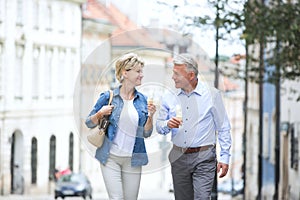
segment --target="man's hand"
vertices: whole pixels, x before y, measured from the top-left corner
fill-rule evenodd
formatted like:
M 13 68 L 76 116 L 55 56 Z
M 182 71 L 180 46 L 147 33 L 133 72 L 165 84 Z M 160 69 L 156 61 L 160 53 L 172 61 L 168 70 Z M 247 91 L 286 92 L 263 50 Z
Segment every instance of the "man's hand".
M 170 128 L 180 128 L 178 127 L 182 124 L 182 120 L 176 117 L 172 117 L 167 123 L 167 126 Z
M 217 173 L 221 172 L 220 171 L 221 168 L 222 170 L 222 171 L 220 175 L 219 174 L 219 178 L 220 178 L 224 177 L 227 173 L 229 168 L 229 166 L 230 165 L 219 162 L 217 166 Z

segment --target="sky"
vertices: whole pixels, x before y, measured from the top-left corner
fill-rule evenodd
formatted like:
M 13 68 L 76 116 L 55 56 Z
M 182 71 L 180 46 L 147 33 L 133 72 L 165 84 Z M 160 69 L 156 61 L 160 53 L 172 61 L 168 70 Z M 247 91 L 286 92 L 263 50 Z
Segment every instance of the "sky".
M 157 4 L 156 0 L 110 0 L 113 3 L 123 12 L 127 14 L 132 19 L 140 26 L 149 27 L 149 26 L 154 27 L 151 24 L 151 20 L 156 19 L 156 26 L 160 28 L 165 28 L 172 24 L 176 24 L 180 26 L 180 20 L 178 23 L 178 18 L 181 19 L 181 18 L 177 16 L 186 15 L 194 15 L 194 17 L 198 13 L 204 14 L 212 16 L 214 13 L 207 5 L 206 0 L 158 0 L 161 2 L 168 4 L 175 4 L 179 6 L 176 12 L 172 11 L 169 7 L 163 4 Z M 215 47 L 215 32 L 212 28 L 209 30 L 189 29 L 193 34 L 193 40 L 205 50 L 209 57 L 213 58 L 216 52 Z M 234 54 L 244 54 L 245 52 L 244 46 L 238 41 L 219 41 L 219 55 L 231 56 Z M 185 1 L 188 2 L 188 6 L 184 6 Z M 199 4 L 200 1 L 201 7 L 194 5 Z M 179 30 L 183 30 L 180 27 Z

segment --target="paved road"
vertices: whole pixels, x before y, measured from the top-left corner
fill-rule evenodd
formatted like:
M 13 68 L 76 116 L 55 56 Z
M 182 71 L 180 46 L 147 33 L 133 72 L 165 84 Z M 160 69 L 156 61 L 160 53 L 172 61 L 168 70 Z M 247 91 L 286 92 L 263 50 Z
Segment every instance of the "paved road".
M 154 191 L 156 192 L 146 192 L 140 193 L 139 200 L 174 200 L 173 193 L 164 192 L 158 191 Z M 44 195 L 16 195 L 0 196 L 0 200 L 52 200 L 54 199 L 54 195 L 46 194 Z M 108 197 L 106 193 L 94 193 L 93 196 L 93 200 L 108 200 Z M 66 197 L 65 200 L 81 200 L 84 198 L 76 197 Z M 58 200 L 63 200 L 60 198 L 58 198 Z M 89 199 L 88 197 L 87 200 Z
M 174 200 L 174 198 L 173 193 L 166 192 L 162 191 L 155 191 L 151 192 L 146 191 L 148 192 L 141 192 L 139 198 L 139 200 Z M 30 195 L 16 195 L 0 196 L 0 200 L 52 200 L 54 199 L 53 195 L 49 195 L 47 194 L 45 195 L 34 195 L 36 196 Z M 93 200 L 108 200 L 107 194 L 105 193 L 98 193 L 93 195 Z M 218 194 L 218 200 L 232 200 L 232 199 L 230 195 Z M 76 197 L 66 197 L 65 200 L 82 200 L 82 198 Z M 236 200 L 239 200 L 243 198 L 237 197 L 233 198 Z M 58 200 L 62 199 L 58 198 Z

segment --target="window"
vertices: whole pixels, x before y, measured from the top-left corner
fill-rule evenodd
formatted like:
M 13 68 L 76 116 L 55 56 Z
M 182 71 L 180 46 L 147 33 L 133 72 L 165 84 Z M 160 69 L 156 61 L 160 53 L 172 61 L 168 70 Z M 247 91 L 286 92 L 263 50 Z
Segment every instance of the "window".
M 59 57 L 58 61 L 59 65 L 59 69 L 57 69 L 57 79 L 56 81 L 60 84 L 57 84 L 57 90 L 56 88 L 57 94 L 57 98 L 60 99 L 64 98 L 65 80 L 65 79 L 66 61 L 65 63 L 66 55 L 66 51 L 62 49 L 62 50 L 59 51 Z
M 39 61 L 40 49 L 38 48 L 34 48 L 33 51 L 33 61 L 32 68 L 33 66 L 32 73 L 32 98 L 34 99 L 38 99 L 39 93 Z
M 48 4 L 45 10 L 45 26 L 47 27 L 45 27 L 47 31 L 51 31 L 52 29 L 52 9 L 50 4 Z
M 23 64 L 24 50 L 24 46 L 22 45 L 16 45 L 16 59 L 14 75 L 15 91 L 15 99 L 22 99 L 22 95 L 23 79 Z
M 33 27 L 34 29 L 38 29 L 39 27 L 39 16 L 40 18 L 39 13 L 39 8 L 40 10 L 39 2 L 38 0 L 34 0 L 33 3 Z
M 0 43 L 0 100 L 3 98 L 4 94 L 3 88 L 4 88 L 2 84 L 3 84 L 3 73 L 4 75 L 3 68 L 3 50 L 4 52 L 3 47 L 3 43 Z
M 37 178 L 37 147 L 38 149 L 37 144 L 37 140 L 34 136 L 34 138 L 32 138 L 31 143 L 31 182 L 32 184 L 36 184 Z
M 2 0 L 1 2 L 0 0 L 0 27 L 3 22 L 5 18 L 6 10 L 6 1 Z
M 16 20 L 16 24 L 19 26 L 23 26 L 23 0 L 17 0 L 16 11 L 17 15 Z
M 53 134 L 50 139 L 50 146 L 49 150 L 50 148 L 49 155 L 49 181 L 54 180 L 55 177 L 54 177 L 56 161 L 56 138 Z
M 71 34 L 74 35 L 75 35 L 76 31 L 76 26 L 74 22 L 73 24 L 71 20 L 76 19 L 76 14 L 77 14 L 74 9 L 73 11 L 72 9 L 71 14 L 71 19 L 70 17 L 68 22 L 64 22 L 67 23 L 72 27 L 70 27 L 71 31 Z
M 51 93 L 52 87 L 51 88 L 52 84 L 52 66 L 53 54 L 53 50 L 51 49 L 47 49 L 46 54 L 45 64 L 44 77 L 44 81 L 45 89 L 44 87 L 45 97 L 47 99 L 51 99 L 51 97 L 52 91 Z
M 73 170 L 73 159 L 74 155 L 73 157 L 74 153 L 73 155 L 74 149 L 74 138 L 73 133 L 70 133 L 69 138 L 69 167 L 72 172 Z
M 56 23 L 58 27 L 58 31 L 61 33 L 64 33 L 64 29 L 66 28 L 66 24 L 65 22 L 67 17 L 66 16 L 65 9 L 62 5 L 59 9 L 60 10 L 58 14 L 60 15 L 60 19 L 57 20 L 60 20 L 59 23 Z M 73 24 L 72 22 L 71 24 Z
M 300 131 L 300 123 L 295 123 L 291 125 L 291 157 L 291 168 L 298 170 L 298 165 L 299 149 L 298 147 Z
M 68 84 L 68 89 L 67 98 L 73 98 L 73 93 L 69 91 L 73 91 L 74 89 L 75 78 L 74 80 L 75 74 L 74 76 L 75 71 L 74 71 L 77 66 L 76 61 L 75 59 L 69 59 L 68 66 L 68 72 L 65 77 L 67 81 L 66 84 Z M 72 58 L 76 58 L 77 56 L 76 50 L 72 49 L 71 48 L 70 57 Z
M 269 140 L 270 136 L 269 129 L 269 117 L 268 113 L 264 113 L 263 116 L 263 150 L 262 154 L 264 158 L 269 158 L 270 155 L 268 154 L 270 153 L 269 150 L 270 141 Z

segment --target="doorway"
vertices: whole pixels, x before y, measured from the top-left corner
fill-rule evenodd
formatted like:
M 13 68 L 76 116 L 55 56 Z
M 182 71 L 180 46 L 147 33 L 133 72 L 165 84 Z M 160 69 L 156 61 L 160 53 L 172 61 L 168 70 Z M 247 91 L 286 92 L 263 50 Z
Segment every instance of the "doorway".
M 23 159 L 24 153 L 23 155 L 24 150 L 23 143 L 23 136 L 21 132 L 20 131 L 16 131 L 12 134 L 11 141 L 11 157 L 10 162 L 11 182 L 11 193 L 14 194 L 24 194 L 24 186 L 23 167 Z

